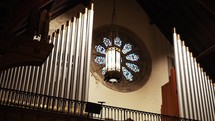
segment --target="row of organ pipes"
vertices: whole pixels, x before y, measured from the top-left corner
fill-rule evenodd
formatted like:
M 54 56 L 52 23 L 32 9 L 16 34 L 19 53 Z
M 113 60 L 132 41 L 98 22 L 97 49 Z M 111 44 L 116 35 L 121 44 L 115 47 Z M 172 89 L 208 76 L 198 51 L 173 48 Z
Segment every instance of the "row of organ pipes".
M 203 70 L 204 69 L 200 67 L 200 65 L 196 60 L 196 59 L 185 45 L 184 41 L 180 40 L 180 35 L 176 33 L 176 29 L 174 27 L 173 38 L 174 44 L 175 64 L 176 70 L 177 88 L 179 103 L 179 108 L 180 116 L 186 118 L 204 121 L 214 121 L 215 119 L 215 110 L 214 87 L 212 81 Z
M 57 97 L 76 100 L 87 101 L 88 97 L 88 92 L 90 72 L 90 66 L 91 48 L 92 40 L 93 20 L 94 12 L 93 8 L 93 4 L 91 4 L 90 9 L 86 8 L 84 13 L 80 13 L 78 18 L 74 17 L 71 21 L 67 21 L 66 25 L 62 25 L 61 29 L 56 30 L 50 38 L 49 36 L 49 42 L 54 44 L 54 48 L 47 59 L 42 66 L 23 66 L 15 67 L 4 70 L 0 72 L 0 101 L 7 100 L 16 102 L 18 96 L 14 93 L 13 95 L 10 95 L 2 89 L 9 89 L 39 94 Z

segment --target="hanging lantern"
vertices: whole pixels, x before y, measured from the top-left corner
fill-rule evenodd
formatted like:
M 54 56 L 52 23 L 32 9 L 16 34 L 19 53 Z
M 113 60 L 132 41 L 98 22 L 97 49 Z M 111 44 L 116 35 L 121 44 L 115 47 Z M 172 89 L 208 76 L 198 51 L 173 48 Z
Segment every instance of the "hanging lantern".
M 114 0 L 113 7 L 112 19 L 110 29 L 110 37 L 109 35 L 111 42 L 111 43 L 109 47 L 107 48 L 106 53 L 106 66 L 105 64 L 106 71 L 104 80 L 111 83 L 119 82 L 121 79 L 121 49 L 115 45 L 114 41 L 119 39 L 117 30 L 116 21 L 115 4 L 115 0 Z
M 105 78 L 104 80 L 112 83 L 117 82 L 119 82 L 121 78 L 121 52 L 120 48 L 113 46 L 109 46 L 111 47 L 107 48 L 106 53 L 106 63 L 105 67 L 106 69 Z

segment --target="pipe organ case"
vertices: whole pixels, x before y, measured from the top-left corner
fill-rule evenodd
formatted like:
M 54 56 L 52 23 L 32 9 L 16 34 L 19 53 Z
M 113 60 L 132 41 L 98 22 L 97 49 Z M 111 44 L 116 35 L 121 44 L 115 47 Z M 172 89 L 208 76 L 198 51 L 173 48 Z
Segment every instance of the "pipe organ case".
M 13 95 L 9 94 L 1 89 L 9 89 L 40 94 L 57 97 L 78 100 L 87 101 L 88 97 L 88 92 L 90 69 L 91 45 L 92 41 L 93 19 L 94 12 L 93 9 L 93 4 L 91 4 L 91 9 L 85 8 L 85 13 L 80 13 L 78 18 L 74 17 L 72 20 L 67 22 L 66 25 L 62 25 L 61 30 L 56 30 L 50 38 L 49 42 L 54 44 L 54 48 L 47 59 L 41 67 L 37 66 L 21 66 L 12 68 L 5 70 L 0 73 L 0 84 L 1 88 L 0 93 L 0 100 L 14 100 L 21 99 L 25 100 L 25 97 L 20 97 L 14 93 Z
M 212 83 L 212 81 L 206 74 L 197 62 L 196 59 L 185 45 L 184 41 L 181 41 L 179 33 L 178 35 L 174 27 L 173 37 L 174 45 L 175 63 L 177 84 L 177 88 L 179 103 L 179 112 L 181 117 L 198 120 L 205 121 L 214 121 L 215 117 L 215 105 L 214 96 L 215 92 L 214 91 L 214 87 Z

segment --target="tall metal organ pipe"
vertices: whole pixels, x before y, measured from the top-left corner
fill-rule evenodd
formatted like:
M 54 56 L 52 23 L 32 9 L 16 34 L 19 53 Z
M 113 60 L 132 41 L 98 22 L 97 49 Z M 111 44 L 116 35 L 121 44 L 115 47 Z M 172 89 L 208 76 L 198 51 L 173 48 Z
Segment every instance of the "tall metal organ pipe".
M 175 63 L 176 72 L 177 86 L 179 104 L 179 108 L 180 116 L 185 118 L 198 120 L 205 121 L 214 121 L 215 117 L 215 110 L 214 112 L 215 107 L 214 94 L 215 94 L 214 87 L 211 80 L 203 70 L 200 65 L 189 51 L 188 47 L 186 47 L 184 41 L 181 41 L 179 35 L 178 36 L 174 27 L 173 38 L 174 45 Z
M 26 92 L 41 94 L 45 95 L 77 100 L 86 101 L 88 100 L 89 78 L 91 52 L 93 21 L 94 12 L 93 8 L 93 4 L 91 4 L 90 8 L 85 8 L 84 13 L 80 13 L 78 17 L 73 17 L 71 21 L 67 21 L 66 25 L 62 25 L 62 28 L 55 31 L 49 39 L 49 42 L 53 44 L 54 48 L 42 66 L 23 66 L 15 67 L 4 70 L 0 72 L 0 99 L 1 101 L 5 100 L 20 103 L 27 104 L 36 102 L 35 104 L 39 105 L 43 105 L 49 102 L 53 102 L 53 101 L 47 101 L 47 99 L 43 97 L 42 98 L 34 96 L 28 97 L 30 96 L 21 95 L 17 93 L 11 93 L 2 89 L 9 89 Z M 63 105 L 62 102 L 58 102 L 54 101 L 54 102 Z M 52 105 L 51 103 L 47 105 Z

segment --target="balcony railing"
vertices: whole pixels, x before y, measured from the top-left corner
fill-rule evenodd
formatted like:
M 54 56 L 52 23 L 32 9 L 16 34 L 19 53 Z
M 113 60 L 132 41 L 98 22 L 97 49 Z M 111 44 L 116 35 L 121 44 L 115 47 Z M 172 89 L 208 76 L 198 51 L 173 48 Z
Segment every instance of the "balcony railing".
M 62 113 L 70 115 L 81 116 L 83 116 L 95 119 L 102 120 L 106 120 L 123 121 L 127 120 L 132 121 L 132 120 L 137 121 L 196 121 L 194 120 L 177 117 L 170 116 L 147 112 L 142 111 L 123 108 L 104 105 L 95 103 L 79 101 L 75 100 L 68 99 L 51 96 L 21 91 L 11 89 L 1 88 L 0 89 L 0 105 L 11 106 L 19 107 L 21 108 L 37 110 L 46 111 L 50 111 Z

